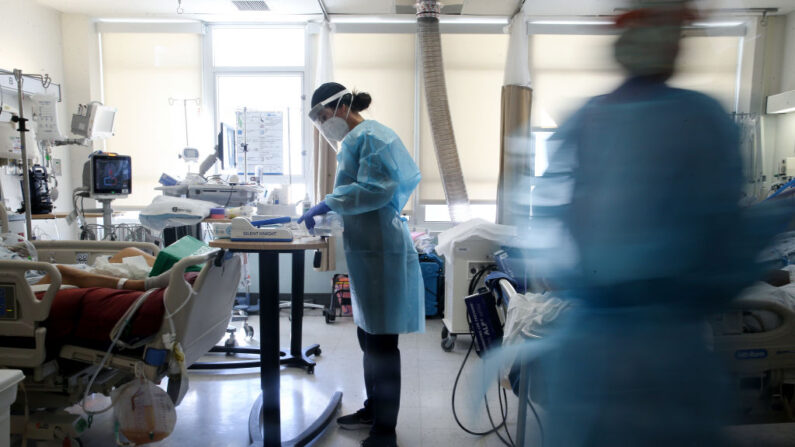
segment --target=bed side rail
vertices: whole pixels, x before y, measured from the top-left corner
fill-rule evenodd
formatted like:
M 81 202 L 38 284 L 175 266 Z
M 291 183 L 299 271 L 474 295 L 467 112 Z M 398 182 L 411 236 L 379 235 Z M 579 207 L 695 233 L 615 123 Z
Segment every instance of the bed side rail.
M 775 313 L 782 318 L 782 327 L 795 324 L 795 311 L 781 303 L 767 299 L 761 299 L 754 297 L 743 297 L 732 301 L 730 304 L 731 310 L 767 310 Z
M 771 330 L 756 333 L 730 334 L 715 336 L 714 341 L 716 349 L 727 349 L 732 347 L 753 345 L 770 346 L 781 344 L 785 341 L 788 345 L 795 332 L 795 312 L 788 307 L 778 302 L 754 297 L 743 297 L 732 301 L 726 311 L 765 310 L 773 312 L 781 318 L 781 325 Z
M 16 285 L 16 299 L 20 309 L 20 317 L 29 321 L 44 321 L 48 316 L 52 302 L 61 285 L 61 274 L 54 265 L 44 262 L 0 260 L 0 283 L 12 284 Z M 25 271 L 36 270 L 43 271 L 50 276 L 51 283 L 40 301 L 38 300 L 25 279 Z
M 41 240 L 35 240 L 30 242 L 32 242 L 38 253 L 39 260 L 52 263 L 71 264 L 76 264 L 83 263 L 92 264 L 96 257 L 102 255 L 112 255 L 124 248 L 133 247 L 156 256 L 160 250 L 158 246 L 154 244 L 145 242 L 105 241 L 90 241 L 68 240 L 61 241 Z

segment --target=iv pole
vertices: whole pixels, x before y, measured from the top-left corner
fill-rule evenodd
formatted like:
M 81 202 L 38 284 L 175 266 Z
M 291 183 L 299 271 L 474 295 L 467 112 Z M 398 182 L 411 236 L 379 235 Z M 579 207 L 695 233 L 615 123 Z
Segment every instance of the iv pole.
M 33 240 L 32 226 L 31 203 L 28 164 L 26 142 L 26 132 L 29 130 L 25 127 L 27 119 L 24 118 L 23 109 L 23 100 L 22 83 L 23 85 L 22 71 L 14 68 L 13 72 L 18 88 L 18 107 L 19 105 L 18 115 L 11 120 L 19 124 L 18 130 L 20 134 L 21 152 L 23 175 L 23 197 L 25 205 L 26 233 L 29 240 Z
M 23 75 L 22 69 L 14 69 L 12 73 L 15 79 L 17 85 L 18 103 L 19 110 L 17 115 L 12 117 L 12 121 L 18 123 L 18 130 L 20 134 L 20 143 L 23 174 L 23 198 L 25 205 L 26 231 L 27 237 L 31 240 L 35 238 L 32 232 L 32 216 L 31 211 L 32 207 L 30 193 L 30 177 L 28 169 L 28 163 L 26 134 L 29 130 L 26 126 L 27 119 L 23 115 L 23 100 L 24 96 L 23 87 L 24 76 L 40 79 L 45 88 L 50 85 L 51 80 L 48 74 L 42 75 Z M 2 72 L 7 73 L 4 69 Z

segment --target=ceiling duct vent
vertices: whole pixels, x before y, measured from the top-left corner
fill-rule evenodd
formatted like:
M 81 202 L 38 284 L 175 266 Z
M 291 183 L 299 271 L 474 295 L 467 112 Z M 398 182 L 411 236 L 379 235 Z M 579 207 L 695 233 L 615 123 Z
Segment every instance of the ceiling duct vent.
M 463 15 L 464 0 L 448 0 L 442 3 L 441 4 L 441 15 Z M 395 0 L 395 14 L 408 14 L 415 15 L 417 11 L 415 6 L 418 0 Z
M 269 11 L 270 9 L 267 5 L 264 0 L 232 0 L 232 3 L 236 6 L 238 10 L 243 11 Z

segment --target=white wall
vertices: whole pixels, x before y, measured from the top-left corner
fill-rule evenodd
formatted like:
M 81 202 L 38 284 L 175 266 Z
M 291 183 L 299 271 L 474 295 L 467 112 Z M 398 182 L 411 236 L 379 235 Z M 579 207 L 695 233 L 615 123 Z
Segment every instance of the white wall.
M 7 70 L 20 69 L 27 73 L 48 73 L 55 83 L 60 83 L 65 96 L 69 89 L 64 84 L 64 74 L 63 51 L 61 37 L 61 13 L 32 1 L 0 0 L 0 63 L 0 67 Z M 56 147 L 53 152 L 53 157 L 62 160 L 62 168 L 65 175 L 58 178 L 59 197 L 55 202 L 56 211 L 67 212 L 71 211 L 71 194 L 73 183 L 70 177 L 71 165 L 70 149 L 66 147 Z M 33 225 L 50 237 L 71 238 L 76 234 L 75 226 L 71 227 L 63 219 L 56 221 L 35 221 Z M 66 105 L 63 101 L 59 106 L 61 133 L 66 135 L 67 123 Z
M 784 34 L 784 44 L 782 50 L 781 59 L 780 91 L 775 93 L 779 93 L 784 91 L 795 90 L 795 12 L 788 14 Z M 795 156 L 795 112 L 775 116 L 777 130 L 774 142 L 779 163 L 781 158 Z
M 91 101 L 102 101 L 102 93 L 99 48 L 99 40 L 93 18 L 87 16 L 75 14 L 63 14 L 61 20 L 61 36 L 63 44 L 64 86 L 64 100 L 69 116 L 76 110 L 79 104 L 85 104 Z M 81 146 L 70 146 L 71 168 L 68 173 L 73 180 L 73 188 L 82 185 L 82 173 L 83 165 L 94 148 Z M 97 142 L 93 145 L 98 149 L 102 147 L 102 142 Z M 90 203 L 86 201 L 86 207 L 93 207 Z

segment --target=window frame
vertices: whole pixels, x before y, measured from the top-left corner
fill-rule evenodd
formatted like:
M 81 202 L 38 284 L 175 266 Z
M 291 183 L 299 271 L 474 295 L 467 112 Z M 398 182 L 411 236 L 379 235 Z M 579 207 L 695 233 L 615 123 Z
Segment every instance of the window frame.
M 302 87 L 299 116 L 306 117 L 306 99 L 310 86 L 310 77 L 307 72 L 312 64 L 310 56 L 310 38 L 306 23 L 265 24 L 261 23 L 219 23 L 208 24 L 204 36 L 203 72 L 205 98 L 210 98 L 207 105 L 212 111 L 212 120 L 215 134 L 217 134 L 220 126 L 218 106 L 218 77 L 223 76 L 300 76 Z M 212 34 L 218 28 L 300 28 L 304 30 L 304 66 L 214 66 Z M 311 141 L 311 130 L 306 119 L 300 119 L 300 126 L 302 138 L 300 164 L 301 162 L 300 176 L 291 174 L 266 176 L 267 184 L 305 184 L 308 191 L 311 190 L 311 180 L 308 174 L 309 166 L 309 160 L 306 148 L 307 142 Z

